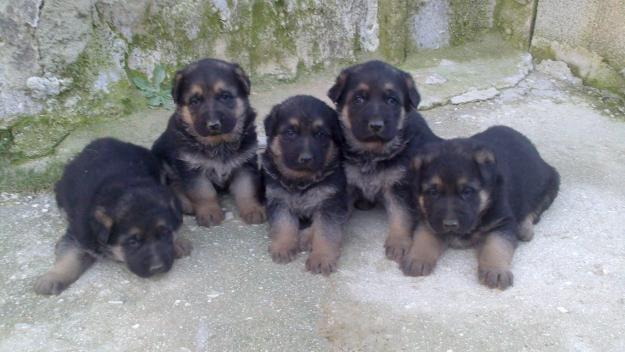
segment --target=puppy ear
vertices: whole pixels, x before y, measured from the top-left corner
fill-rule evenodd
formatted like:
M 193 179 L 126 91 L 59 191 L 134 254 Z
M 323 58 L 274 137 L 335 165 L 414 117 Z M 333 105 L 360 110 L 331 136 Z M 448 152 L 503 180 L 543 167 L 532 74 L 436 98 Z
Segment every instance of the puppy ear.
M 265 133 L 268 138 L 275 135 L 275 131 L 274 130 L 276 127 L 278 120 L 278 112 L 280 105 L 281 104 L 278 104 L 273 106 L 269 114 L 265 117 L 264 121 L 264 125 Z
M 402 71 L 402 74 L 405 85 L 405 87 L 407 94 L 407 103 L 406 109 L 409 110 L 413 109 L 416 110 L 420 102 L 420 96 L 416 88 L 416 85 L 413 78 L 409 73 Z
M 351 73 L 351 68 L 343 69 L 336 79 L 335 84 L 328 90 L 327 96 L 331 99 L 333 103 L 338 104 L 339 101 L 344 92 L 348 78 Z
M 233 69 L 236 76 L 246 96 L 250 96 L 249 95 L 251 91 L 251 84 L 250 80 L 248 76 L 243 69 L 239 64 L 233 63 Z
M 182 94 L 181 87 L 183 82 L 185 71 L 185 69 L 181 69 L 176 72 L 172 83 L 172 90 L 171 94 L 174 101 L 174 103 L 178 105 L 182 103 Z
M 487 148 L 479 146 L 474 150 L 473 157 L 475 162 L 477 163 L 481 177 L 488 183 L 492 182 L 496 177 L 496 160 L 494 152 Z
M 182 207 L 178 198 L 178 197 L 173 194 L 170 194 L 171 198 L 169 204 L 169 206 L 171 210 L 175 217 L 176 224 L 176 228 L 182 223 L 183 219 Z
M 344 142 L 344 137 L 339 121 L 338 113 L 333 109 L 331 109 L 331 118 L 329 124 L 329 126 L 331 130 L 332 138 L 337 145 L 339 147 L 343 147 L 345 145 Z
M 91 220 L 91 228 L 96 237 L 98 243 L 103 244 L 107 244 L 108 242 L 113 224 L 113 220 L 107 213 L 104 207 L 100 206 L 97 206 L 94 211 L 93 216 Z

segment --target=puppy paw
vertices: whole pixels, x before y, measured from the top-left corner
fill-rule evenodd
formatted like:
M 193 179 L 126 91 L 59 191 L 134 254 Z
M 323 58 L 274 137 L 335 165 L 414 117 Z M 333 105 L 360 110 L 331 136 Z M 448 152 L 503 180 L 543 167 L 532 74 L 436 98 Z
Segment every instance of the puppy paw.
M 308 258 L 305 265 L 307 270 L 314 274 L 322 274 L 327 276 L 336 271 L 337 267 L 338 257 L 334 255 L 329 255 L 325 253 L 321 252 L 315 252 L 313 251 Z
M 266 214 L 265 207 L 259 204 L 251 206 L 247 206 L 240 209 L 240 216 L 246 224 L 260 224 L 266 222 Z
M 400 264 L 400 267 L 403 273 L 408 276 L 426 276 L 431 274 L 436 264 L 436 260 L 431 258 L 424 257 L 418 256 L 413 256 L 409 254 L 403 258 Z
M 298 249 L 297 243 L 293 243 L 277 242 L 273 241 L 270 246 L 269 251 L 274 262 L 280 264 L 285 264 L 290 262 L 294 260 L 297 255 Z
M 506 268 L 488 267 L 478 267 L 478 276 L 480 283 L 489 287 L 490 288 L 497 288 L 503 290 L 513 285 L 513 275 L 511 271 Z
M 217 207 L 209 207 L 197 210 L 196 211 L 196 220 L 198 225 L 206 227 L 219 225 L 224 221 L 225 216 L 221 208 Z
M 391 260 L 393 260 L 400 263 L 402 259 L 409 251 L 412 244 L 412 240 L 407 237 L 388 237 L 384 245 L 385 249 L 386 257 Z
M 193 247 L 191 241 L 185 238 L 177 238 L 174 242 L 174 248 L 175 258 L 177 259 L 185 257 L 190 255 L 192 251 Z
M 34 290 L 37 294 L 44 295 L 58 295 L 68 287 L 69 283 L 60 275 L 56 273 L 52 272 L 48 272 L 42 276 L 37 279 L 34 285 Z

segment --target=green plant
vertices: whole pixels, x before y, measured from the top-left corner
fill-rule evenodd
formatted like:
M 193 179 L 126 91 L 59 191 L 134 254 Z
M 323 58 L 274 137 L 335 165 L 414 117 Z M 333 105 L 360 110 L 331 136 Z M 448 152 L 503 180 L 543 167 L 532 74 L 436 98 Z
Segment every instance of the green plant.
M 147 99 L 148 107 L 155 108 L 162 106 L 168 109 L 173 109 L 173 100 L 170 92 L 171 88 L 166 78 L 167 75 L 163 64 L 155 65 L 152 76 L 152 80 L 150 81 L 143 77 L 135 75 L 131 77 L 132 82 Z

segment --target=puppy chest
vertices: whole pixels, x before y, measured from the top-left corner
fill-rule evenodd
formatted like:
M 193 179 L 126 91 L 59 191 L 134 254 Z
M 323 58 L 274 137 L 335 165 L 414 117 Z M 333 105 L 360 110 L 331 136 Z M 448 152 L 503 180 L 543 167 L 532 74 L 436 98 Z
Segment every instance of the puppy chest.
M 357 188 L 360 190 L 365 198 L 371 201 L 375 201 L 378 196 L 383 192 L 391 188 L 392 186 L 401 182 L 406 172 L 405 167 L 399 166 L 386 169 L 379 169 L 369 172 L 363 172 L 361 168 L 357 165 L 351 164 L 346 164 L 344 168 L 346 175 L 348 184 Z
M 267 198 L 271 201 L 278 201 L 282 203 L 294 214 L 301 217 L 310 217 L 322 206 L 325 201 L 335 195 L 338 191 L 336 188 L 328 186 L 323 186 L 310 189 L 303 192 L 290 192 L 278 187 L 267 187 Z
M 185 166 L 190 169 L 199 171 L 205 175 L 210 181 L 219 186 L 224 186 L 230 179 L 233 173 L 245 163 L 250 157 L 246 155 L 241 155 L 225 160 L 218 158 L 208 158 L 201 155 L 183 154 L 179 159 L 184 162 Z

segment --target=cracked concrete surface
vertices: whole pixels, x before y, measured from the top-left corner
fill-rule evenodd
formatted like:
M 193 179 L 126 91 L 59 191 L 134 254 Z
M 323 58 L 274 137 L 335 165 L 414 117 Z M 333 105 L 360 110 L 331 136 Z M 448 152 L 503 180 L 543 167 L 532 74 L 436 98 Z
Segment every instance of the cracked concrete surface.
M 56 350 L 271 351 L 378 351 L 415 350 L 438 351 L 625 351 L 625 219 L 621 215 L 625 210 L 625 125 L 622 115 L 606 109 L 581 88 L 536 71 L 503 89 L 493 82 L 507 78 L 509 73 L 487 80 L 471 81 L 453 96 L 475 89 L 497 88 L 500 94 L 488 100 L 459 105 L 445 105 L 422 112 L 434 131 L 445 137 L 467 136 L 495 124 L 507 124 L 530 136 L 542 154 L 562 175 L 561 193 L 536 228 L 535 240 L 519 245 L 514 261 L 515 286 L 503 292 L 488 289 L 478 284 L 473 250 L 448 250 L 431 276 L 420 278 L 404 277 L 395 263 L 383 258 L 386 219 L 382 210 L 356 212 L 348 224 L 338 273 L 326 278 L 304 272 L 304 254 L 288 266 L 273 264 L 267 252 L 268 239 L 266 225 L 245 226 L 235 214 L 220 227 L 198 228 L 193 218 L 186 218 L 182 231 L 196 246 L 191 256 L 176 262 L 171 272 L 156 279 L 140 279 L 115 263 L 99 262 L 61 296 L 48 298 L 36 296 L 31 289 L 35 277 L 44 272 L 53 261 L 53 244 L 63 231 L 64 224 L 50 194 L 26 195 L 0 194 L 0 283 L 0 351 L 52 351 Z M 169 113 L 155 110 L 118 122 L 115 130 L 106 125 L 75 133 L 61 145 L 61 155 L 68 155 L 92 138 L 109 134 L 148 145 L 162 129 Z M 259 89 L 252 99 L 261 119 L 273 104 L 298 91 L 323 97 L 333 78 L 330 73 L 303 82 Z M 422 78 L 437 82 L 455 79 L 435 70 Z M 523 58 L 502 57 L 513 76 Z M 223 206 L 233 212 L 230 200 Z

